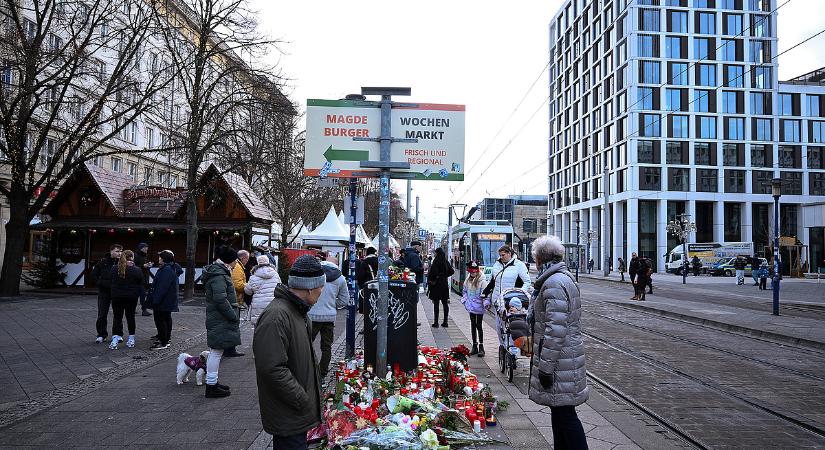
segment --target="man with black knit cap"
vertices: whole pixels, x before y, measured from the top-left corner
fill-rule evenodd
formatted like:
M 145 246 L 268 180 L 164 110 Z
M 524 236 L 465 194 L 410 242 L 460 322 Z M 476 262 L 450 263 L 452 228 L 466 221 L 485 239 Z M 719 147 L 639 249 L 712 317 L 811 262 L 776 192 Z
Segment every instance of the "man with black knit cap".
M 261 418 L 264 430 L 273 436 L 273 447 L 282 450 L 307 449 L 306 433 L 321 422 L 320 379 L 311 338 L 311 322 L 307 316 L 308 311 L 318 300 L 326 283 L 326 274 L 320 262 L 313 256 L 305 255 L 296 259 L 289 271 L 288 284 L 276 286 L 273 300 L 260 316 L 254 332 L 253 347 Z

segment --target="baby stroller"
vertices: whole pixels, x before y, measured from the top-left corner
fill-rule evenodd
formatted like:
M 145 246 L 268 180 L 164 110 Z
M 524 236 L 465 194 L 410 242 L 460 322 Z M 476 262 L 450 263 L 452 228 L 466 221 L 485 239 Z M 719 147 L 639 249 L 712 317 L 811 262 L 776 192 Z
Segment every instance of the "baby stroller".
M 526 312 L 522 313 L 510 313 L 510 308 L 512 299 L 518 299 L 525 312 L 531 299 L 525 290 L 516 288 L 507 290 L 501 297 L 504 304 L 504 310 L 499 312 L 501 328 L 499 332 L 504 341 L 504 345 L 500 345 L 498 354 L 500 373 L 507 373 L 508 381 L 512 382 L 518 356 L 532 357 L 532 331 L 528 325 Z M 515 347 L 519 347 L 514 352 L 510 349 Z

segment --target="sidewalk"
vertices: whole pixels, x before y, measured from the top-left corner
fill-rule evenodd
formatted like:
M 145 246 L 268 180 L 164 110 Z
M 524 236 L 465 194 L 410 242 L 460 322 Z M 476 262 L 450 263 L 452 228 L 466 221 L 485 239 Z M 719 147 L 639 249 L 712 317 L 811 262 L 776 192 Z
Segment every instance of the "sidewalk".
M 243 322 L 241 351 L 247 356 L 222 360 L 220 381 L 232 387 L 232 396 L 222 399 L 204 399 L 204 389 L 193 382 L 179 386 L 175 382 L 176 355 L 181 351 L 195 354 L 206 349 L 202 306 L 184 306 L 174 317 L 173 348 L 158 352 L 146 351 L 145 331 L 139 331 L 138 348 L 110 351 L 105 345 L 93 345 L 94 297 L 81 296 L 0 303 L 0 320 L 4 323 L 0 351 L 4 388 L 0 393 L 0 449 L 39 448 L 99 448 L 103 447 L 152 448 L 271 448 L 271 437 L 261 429 L 251 342 L 252 326 Z M 552 448 L 549 409 L 532 403 L 526 396 L 527 360 L 520 361 L 513 384 L 498 371 L 496 336 L 491 321 L 485 322 L 485 345 L 489 354 L 484 358 L 471 357 L 471 369 L 501 399 L 510 402 L 508 410 L 499 414 L 499 426 L 489 429 L 490 434 L 511 445 L 486 448 L 543 449 Z M 638 412 L 608 397 L 593 385 L 589 402 L 578 408 L 592 449 L 671 448 L 680 447 L 656 426 L 643 420 Z M 418 307 L 420 344 L 447 347 L 460 344 L 469 345 L 469 317 L 456 297 L 453 301 L 449 328 L 431 329 L 432 303 L 422 295 Z M 339 360 L 343 351 L 345 310 L 338 313 L 333 361 Z M 138 330 L 150 330 L 151 318 L 138 317 Z M 41 379 L 39 389 L 30 389 L 33 379 Z
M 622 285 L 614 275 L 606 279 L 600 275 L 580 274 L 585 298 L 622 304 L 635 309 L 648 311 L 695 323 L 767 339 L 821 350 L 825 348 L 825 327 L 817 315 L 825 314 L 825 284 L 817 284 L 817 280 L 787 279 L 782 281 L 780 293 L 781 316 L 774 316 L 771 312 L 772 291 L 759 291 L 756 287 L 750 286 L 747 278 L 745 286 L 738 286 L 728 277 L 688 277 L 686 285 L 681 285 L 682 277 L 666 274 L 654 275 L 655 295 L 648 295 L 643 303 L 628 299 L 632 294 L 630 284 Z M 811 318 L 784 314 L 790 309 L 794 311 L 810 312 Z M 728 304 L 710 301 L 710 297 L 723 297 Z M 599 286 L 605 289 L 588 289 L 588 285 Z

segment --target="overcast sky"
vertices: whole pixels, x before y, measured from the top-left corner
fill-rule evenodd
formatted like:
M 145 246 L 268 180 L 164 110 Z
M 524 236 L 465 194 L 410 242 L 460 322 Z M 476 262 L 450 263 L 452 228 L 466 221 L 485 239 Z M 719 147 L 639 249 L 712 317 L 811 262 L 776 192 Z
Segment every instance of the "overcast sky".
M 563 2 L 559 0 L 520 0 L 516 2 L 469 0 L 399 2 L 383 0 L 277 2 L 252 0 L 263 30 L 284 41 L 281 55 L 274 55 L 288 81 L 290 97 L 305 109 L 306 98 L 337 99 L 349 93 L 360 93 L 360 86 L 408 86 L 412 88 L 411 102 L 466 104 L 466 177 L 464 182 L 421 181 L 413 182 L 413 197 L 420 196 L 420 221 L 423 227 L 438 232 L 446 231 L 447 205 L 451 202 L 473 205 L 484 197 L 517 194 L 546 194 L 548 115 L 546 106 L 548 78 L 542 71 L 547 63 L 549 21 Z M 779 52 L 825 28 L 824 0 L 792 0 L 778 11 Z M 786 79 L 825 66 L 825 34 L 779 58 L 779 78 Z M 395 189 L 406 198 L 405 181 L 393 181 Z M 510 114 L 527 94 L 516 114 Z M 538 83 L 528 90 L 541 73 Z

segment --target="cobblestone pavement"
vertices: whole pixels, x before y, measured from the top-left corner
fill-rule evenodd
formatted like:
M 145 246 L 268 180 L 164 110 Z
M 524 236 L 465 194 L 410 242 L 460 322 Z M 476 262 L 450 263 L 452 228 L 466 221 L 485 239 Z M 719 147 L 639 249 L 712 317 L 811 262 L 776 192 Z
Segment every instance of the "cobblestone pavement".
M 23 392 L 3 388 L 0 399 L 5 408 L 0 415 L 0 449 L 23 448 L 193 448 L 271 448 L 271 437 L 261 431 L 253 360 L 250 347 L 252 328 L 247 322 L 242 325 L 243 344 L 239 349 L 248 353 L 245 357 L 223 359 L 221 366 L 221 382 L 232 386 L 232 396 L 224 399 L 204 399 L 203 388 L 191 383 L 179 386 L 174 383 L 176 356 L 181 350 L 193 354 L 204 350 L 203 307 L 196 302 L 183 306 L 182 312 L 174 315 L 173 349 L 150 353 L 143 338 L 153 330 L 151 318 L 138 317 L 138 348 L 113 351 L 92 343 L 96 301 L 94 296 L 36 296 L 18 301 L 0 303 L 0 334 L 3 338 L 1 351 L 5 386 L 14 385 Z M 548 410 L 529 401 L 526 395 L 526 363 L 516 373 L 516 384 L 511 384 L 497 371 L 496 340 L 491 323 L 487 323 L 485 334 L 489 357 L 471 362 L 471 366 L 499 397 L 510 402 L 510 409 L 500 415 L 500 427 L 489 430 L 511 446 L 495 445 L 487 448 L 545 449 L 551 447 L 552 437 Z M 590 401 L 578 408 L 586 429 L 591 448 L 672 448 L 681 446 L 638 411 L 595 386 Z M 456 299 L 453 304 L 449 328 L 430 329 L 431 302 L 422 296 L 418 311 L 421 323 L 419 339 L 424 344 L 446 347 L 469 341 L 469 317 Z M 338 311 L 333 361 L 343 356 L 345 311 Z M 26 379 L 36 376 L 55 381 L 37 390 L 26 391 Z M 71 370 L 77 360 L 85 370 Z M 65 372 L 59 381 L 51 372 Z M 42 358 L 52 358 L 51 365 L 40 362 Z
M 653 412 L 676 425 L 707 447 L 790 448 L 825 448 L 825 353 L 808 348 L 801 348 L 665 317 L 602 300 L 625 293 L 620 288 L 599 283 L 584 283 L 583 288 L 584 306 L 583 325 L 586 333 L 589 370 Z M 799 327 L 806 327 L 813 319 L 783 317 L 783 320 L 804 322 Z M 732 307 L 711 304 L 706 306 L 728 312 Z M 763 326 L 756 317 L 751 317 L 753 327 Z M 695 293 L 697 288 L 682 288 Z M 723 320 L 734 319 L 725 315 Z

